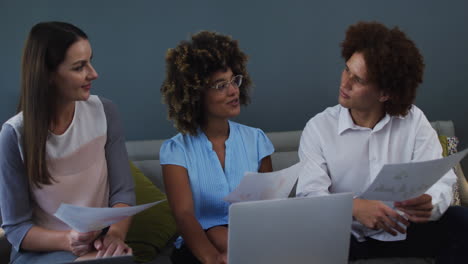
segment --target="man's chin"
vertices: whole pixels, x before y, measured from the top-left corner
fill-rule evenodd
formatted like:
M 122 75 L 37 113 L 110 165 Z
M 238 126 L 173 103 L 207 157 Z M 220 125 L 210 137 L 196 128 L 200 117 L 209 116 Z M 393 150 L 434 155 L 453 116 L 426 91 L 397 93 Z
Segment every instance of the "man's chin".
M 348 102 L 346 102 L 340 98 L 339 97 L 338 102 L 341 106 L 345 108 L 349 108 L 349 105 L 346 103 Z

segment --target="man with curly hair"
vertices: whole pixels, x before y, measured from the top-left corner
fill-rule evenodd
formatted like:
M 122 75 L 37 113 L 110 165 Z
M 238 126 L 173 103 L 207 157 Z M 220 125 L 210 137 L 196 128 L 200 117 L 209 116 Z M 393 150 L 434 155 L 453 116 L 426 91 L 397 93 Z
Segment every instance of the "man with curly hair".
M 442 150 L 436 133 L 421 110 L 413 104 L 418 86 L 422 81 L 424 67 L 423 58 L 414 43 L 397 27 L 390 29 L 378 22 L 360 22 L 349 27 L 342 45 L 342 56 L 345 61 L 339 89 L 339 104 L 318 114 L 307 123 L 300 141 L 299 154 L 301 161 L 305 161 L 307 165 L 300 175 L 296 192 L 298 196 L 347 192 L 360 193 L 372 182 L 384 164 L 431 160 L 442 157 Z M 452 258 L 468 252 L 460 250 L 461 245 L 466 249 L 467 226 L 468 220 L 466 207 L 450 207 L 452 196 L 452 187 L 457 177 L 451 169 L 423 195 L 409 200 L 392 203 L 357 198 L 353 199 L 353 219 L 350 249 L 350 259 L 386 257 L 436 257 L 437 263 L 463 263 Z
M 177 129 L 180 133 L 165 142 L 161 147 L 160 156 L 166 192 L 181 236 L 176 242 L 176 249 L 171 257 L 173 263 L 227 263 L 228 203 L 222 200 L 226 195 L 238 186 L 245 172 L 249 171 L 272 172 L 272 165 L 270 156 L 274 150 L 272 143 L 261 130 L 236 123 L 228 120 L 240 114 L 240 105 L 249 103 L 248 93 L 251 81 L 246 69 L 247 57 L 239 48 L 237 42 L 230 37 L 212 32 L 203 31 L 192 36 L 191 41 L 183 41 L 175 48 L 168 51 L 166 58 L 166 78 L 160 90 L 168 107 L 169 118 L 174 122 Z

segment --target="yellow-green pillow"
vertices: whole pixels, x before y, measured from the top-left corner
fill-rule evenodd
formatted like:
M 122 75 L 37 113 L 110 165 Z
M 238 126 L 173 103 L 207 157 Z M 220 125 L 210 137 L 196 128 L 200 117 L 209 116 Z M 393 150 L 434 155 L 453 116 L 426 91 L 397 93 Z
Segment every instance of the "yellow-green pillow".
M 439 135 L 438 137 L 441 145 L 442 147 L 443 153 L 443 157 L 444 157 L 448 156 L 448 146 L 447 137 L 442 135 Z
M 132 249 L 135 257 L 135 261 L 140 262 L 148 262 L 154 259 L 160 251 L 175 234 L 176 230 L 175 221 L 167 201 L 164 201 L 134 216 L 127 236 L 126 241 Z M 166 195 L 159 190 L 131 161 L 130 164 L 131 170 L 135 184 L 136 204 L 138 205 L 166 199 Z

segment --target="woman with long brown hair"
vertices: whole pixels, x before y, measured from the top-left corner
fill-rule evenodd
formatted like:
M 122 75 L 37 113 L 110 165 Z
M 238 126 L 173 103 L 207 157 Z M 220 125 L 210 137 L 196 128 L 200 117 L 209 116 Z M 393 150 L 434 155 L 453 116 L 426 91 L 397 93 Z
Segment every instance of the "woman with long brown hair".
M 72 261 L 78 259 L 131 254 L 131 249 L 123 242 L 131 220 L 129 219 L 111 225 L 106 234 L 99 236 L 100 231 L 81 233 L 73 230 L 53 215 L 61 203 L 92 207 L 123 207 L 135 204 L 132 180 L 122 131 L 115 107 L 109 100 L 90 94 L 91 84 L 98 76 L 91 64 L 92 50 L 86 33 L 71 24 L 60 22 L 48 22 L 35 25 L 30 32 L 23 52 L 21 82 L 21 94 L 17 114 L 3 124 L 0 134 L 0 205 L 6 237 L 12 245 L 11 263 L 47 263 Z

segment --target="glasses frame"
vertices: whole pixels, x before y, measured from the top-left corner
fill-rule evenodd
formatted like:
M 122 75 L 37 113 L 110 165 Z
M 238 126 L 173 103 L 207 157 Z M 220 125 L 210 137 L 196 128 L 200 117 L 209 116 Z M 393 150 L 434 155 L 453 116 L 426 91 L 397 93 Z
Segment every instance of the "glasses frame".
M 230 85 L 234 85 L 238 88 L 242 85 L 243 77 L 243 75 L 239 75 L 241 74 L 234 76 L 233 76 L 230 81 L 225 81 L 219 82 L 211 86 L 210 88 L 214 89 L 221 92 L 225 91 Z M 236 78 L 239 78 L 239 83 L 237 83 L 235 82 Z

